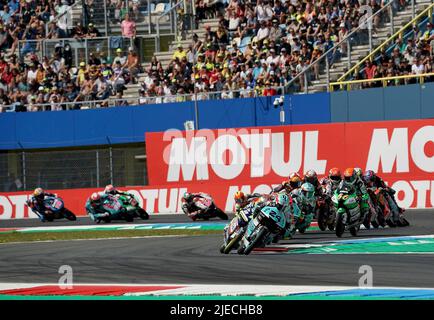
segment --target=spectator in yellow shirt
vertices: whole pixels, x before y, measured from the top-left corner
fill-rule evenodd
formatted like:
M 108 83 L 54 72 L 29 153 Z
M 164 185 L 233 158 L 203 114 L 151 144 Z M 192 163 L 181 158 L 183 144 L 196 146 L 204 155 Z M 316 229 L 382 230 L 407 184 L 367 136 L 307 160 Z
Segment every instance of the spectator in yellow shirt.
M 187 56 L 187 52 L 185 51 L 184 50 L 182 45 L 180 44 L 179 43 L 178 48 L 174 53 L 173 56 L 173 60 L 179 59 L 177 60 L 182 61 L 183 58 Z

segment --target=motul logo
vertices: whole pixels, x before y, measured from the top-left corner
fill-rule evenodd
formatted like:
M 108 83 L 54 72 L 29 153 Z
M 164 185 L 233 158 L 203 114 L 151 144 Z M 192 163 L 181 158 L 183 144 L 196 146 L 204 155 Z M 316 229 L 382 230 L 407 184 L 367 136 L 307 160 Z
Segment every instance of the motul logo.
M 272 173 L 283 177 L 287 176 L 292 172 L 305 171 L 312 168 L 319 174 L 324 174 L 327 166 L 327 160 L 318 159 L 319 131 L 293 132 L 286 133 L 280 132 L 275 133 L 256 130 L 242 130 L 218 130 L 216 136 L 212 130 L 186 134 L 191 135 L 184 138 L 180 132 L 178 137 L 174 131 L 169 132 L 165 139 L 172 139 L 164 154 L 164 159 L 168 166 L 167 175 L 167 182 L 202 180 L 210 180 L 210 171 L 220 179 L 229 180 L 235 179 L 247 169 L 250 178 L 264 177 Z
M 426 172 L 433 173 L 434 171 L 434 139 L 434 126 L 424 126 L 417 130 L 410 141 L 409 137 L 408 128 L 397 128 L 393 129 L 390 139 L 388 129 L 384 128 L 373 130 L 371 142 L 366 167 L 367 169 L 371 169 L 377 172 L 380 171 L 384 173 L 392 173 L 394 166 L 397 173 L 406 172 L 410 172 L 410 158 L 419 169 Z M 428 149 L 431 145 L 431 150 Z

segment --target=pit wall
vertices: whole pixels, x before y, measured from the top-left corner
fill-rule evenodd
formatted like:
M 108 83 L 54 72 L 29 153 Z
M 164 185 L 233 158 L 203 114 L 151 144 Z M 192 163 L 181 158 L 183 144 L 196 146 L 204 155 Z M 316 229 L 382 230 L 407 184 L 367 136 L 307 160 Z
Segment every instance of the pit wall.
M 180 200 L 184 192 L 205 192 L 212 195 L 217 205 L 226 211 L 233 210 L 233 194 L 237 191 L 267 193 L 286 178 L 291 171 L 302 173 L 309 169 L 315 169 L 321 178 L 333 167 L 343 168 L 353 166 L 374 170 L 391 186 L 397 191 L 398 205 L 407 208 L 434 208 L 434 119 L 421 120 L 347 123 L 312 125 L 282 126 L 200 131 L 172 131 L 168 133 L 149 133 L 146 137 L 150 186 L 128 187 L 119 188 L 134 193 L 148 213 L 163 214 L 181 212 Z M 29 192 L 0 193 L 0 219 L 14 219 L 34 217 L 25 205 Z M 50 190 L 63 198 L 67 207 L 80 216 L 85 215 L 85 203 L 89 194 L 102 189 L 74 189 L 72 190 Z

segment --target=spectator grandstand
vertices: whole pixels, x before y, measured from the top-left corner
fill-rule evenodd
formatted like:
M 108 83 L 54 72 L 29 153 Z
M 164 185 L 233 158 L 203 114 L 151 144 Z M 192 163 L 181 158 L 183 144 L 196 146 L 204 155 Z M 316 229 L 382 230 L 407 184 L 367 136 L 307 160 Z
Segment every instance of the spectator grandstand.
M 31 111 L 77 109 L 85 107 L 84 102 L 96 100 L 95 106 L 143 104 L 275 95 L 280 93 L 325 90 L 330 81 L 335 81 L 348 71 L 354 71 L 352 79 L 393 77 L 414 74 L 428 74 L 432 72 L 434 37 L 431 16 L 416 25 L 413 32 L 396 38 L 395 43 L 383 48 L 379 56 L 365 62 L 365 67 L 355 72 L 353 65 L 392 35 L 398 28 L 424 9 L 429 1 L 416 1 L 415 6 L 411 0 L 342 0 L 303 1 L 293 0 L 199 0 L 194 3 L 195 22 L 190 31 L 182 34 L 171 43 L 168 52 L 156 52 L 149 63 L 142 64 L 140 46 L 136 38 L 147 30 L 151 31 L 168 12 L 177 12 L 176 20 L 187 26 L 183 10 L 183 2 L 127 1 L 109 1 L 93 0 L 77 1 L 59 0 L 51 1 L 31 0 L 23 1 L 11 0 L 4 4 L 0 14 L 0 108 L 4 111 Z M 72 48 L 72 40 L 84 43 L 86 54 L 81 59 Z M 74 11 L 78 8 L 83 11 L 83 18 L 73 23 Z M 379 86 L 382 82 L 364 83 L 364 87 Z M 389 80 L 386 85 L 398 84 L 405 80 Z M 114 37 L 107 37 L 109 23 Z M 49 43 L 51 50 L 42 50 Z M 432 76 L 424 79 L 431 82 Z

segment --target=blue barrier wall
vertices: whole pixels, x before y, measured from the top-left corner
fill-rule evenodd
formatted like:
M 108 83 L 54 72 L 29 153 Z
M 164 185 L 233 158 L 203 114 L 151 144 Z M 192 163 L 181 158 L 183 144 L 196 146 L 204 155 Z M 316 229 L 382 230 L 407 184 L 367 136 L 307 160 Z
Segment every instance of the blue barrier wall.
M 375 121 L 391 120 L 414 119 L 421 119 L 434 118 L 434 83 L 427 83 L 422 85 L 414 84 L 403 86 L 380 88 L 376 88 L 361 90 L 334 92 L 330 93 L 330 106 L 331 122 L 338 122 Z
M 143 142 L 145 132 L 163 131 L 172 128 L 184 130 L 184 121 L 195 120 L 195 106 L 193 102 L 111 108 L 106 109 L 29 113 L 0 113 L 0 150 L 64 147 Z M 397 87 L 378 88 L 355 91 L 286 96 L 284 105 L 285 115 L 285 124 L 304 124 L 338 122 L 371 121 L 429 118 L 434 118 L 434 82 L 421 85 L 417 84 Z M 198 101 L 199 128 L 223 128 L 280 125 L 280 109 L 273 106 L 274 97 L 205 101 Z

